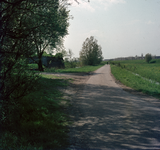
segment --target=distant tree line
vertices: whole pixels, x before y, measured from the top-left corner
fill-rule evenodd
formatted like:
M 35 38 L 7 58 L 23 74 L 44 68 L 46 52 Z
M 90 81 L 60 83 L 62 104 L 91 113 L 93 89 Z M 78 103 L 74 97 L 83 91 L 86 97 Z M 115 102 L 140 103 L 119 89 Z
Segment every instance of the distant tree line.
M 122 57 L 110 59 L 104 59 L 104 61 L 115 60 L 115 61 L 118 60 L 134 60 L 138 59 L 136 60 L 145 59 L 145 56 L 141 55 L 143 56 L 137 56 L 137 54 L 134 58 L 133 56 L 127 57 Z M 160 59 L 160 56 L 151 55 L 152 59 Z

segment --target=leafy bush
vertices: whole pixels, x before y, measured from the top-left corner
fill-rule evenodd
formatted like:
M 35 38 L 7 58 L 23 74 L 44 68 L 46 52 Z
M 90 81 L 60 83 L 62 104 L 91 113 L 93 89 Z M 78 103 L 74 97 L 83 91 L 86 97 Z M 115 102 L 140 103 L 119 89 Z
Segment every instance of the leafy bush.
M 65 61 L 65 68 L 75 68 L 80 65 L 79 64 L 79 63 L 75 61 L 73 59 L 69 61 Z
M 152 61 L 149 63 L 156 63 L 156 60 Z
M 57 54 L 53 57 L 55 57 L 59 59 L 63 59 L 63 54 L 61 53 L 55 53 Z
M 151 54 L 147 53 L 145 56 L 145 60 L 148 64 L 152 59 L 152 58 Z

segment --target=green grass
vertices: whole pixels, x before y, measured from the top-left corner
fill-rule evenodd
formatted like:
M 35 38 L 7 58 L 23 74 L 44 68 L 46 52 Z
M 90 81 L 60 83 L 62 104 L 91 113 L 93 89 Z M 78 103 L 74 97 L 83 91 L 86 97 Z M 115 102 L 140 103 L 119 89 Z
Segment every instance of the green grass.
M 160 59 L 156 59 L 151 61 L 152 62 L 156 62 L 154 63 L 146 63 L 145 60 L 134 60 L 118 61 L 113 61 L 116 63 L 120 62 L 118 63 L 122 64 L 120 65 L 124 67 L 125 64 L 125 68 L 133 72 L 138 74 L 143 77 L 154 80 L 155 81 L 160 83 Z
M 53 68 L 47 70 L 46 68 L 45 72 L 49 72 L 64 73 L 86 73 L 94 71 L 103 66 L 104 65 L 98 65 L 96 66 L 85 66 L 77 68 L 73 68 L 59 69 L 53 69 L 55 68 L 51 69 Z
M 120 66 L 122 67 L 118 67 L 118 65 L 111 65 L 111 69 L 112 73 L 115 77 L 118 80 L 122 83 L 138 91 L 160 98 L 160 85 L 157 85 L 155 82 L 159 82 L 160 84 L 160 60 L 156 60 L 155 59 L 156 63 L 152 63 L 148 64 L 142 60 L 129 60 L 125 61 L 121 61 L 115 62 L 113 63 L 118 63 L 120 62 Z M 132 72 L 139 74 L 141 76 L 138 76 L 134 75 Z M 153 82 L 150 82 L 148 79 L 151 79 Z M 142 77 L 145 77 L 147 80 L 143 79 Z M 125 69 L 124 67 L 125 64 Z
M 2 124 L 2 131 L 0 141 L 0 149 L 20 149 L 24 150 L 24 149 L 28 150 L 33 149 L 52 149 L 59 148 L 63 149 L 68 143 L 68 138 L 67 134 L 68 130 L 67 126 L 68 126 L 67 116 L 64 112 L 64 108 L 65 108 L 67 104 L 64 105 L 62 102 L 67 101 L 62 98 L 63 94 L 57 89 L 62 87 L 62 88 L 67 86 L 69 81 L 65 79 L 59 78 L 52 75 L 41 75 L 41 76 L 35 90 L 31 93 L 23 98 L 24 99 L 17 100 L 18 105 L 14 109 L 11 113 L 10 123 L 4 126 Z
M 96 70 L 106 64 L 104 63 L 106 62 L 102 62 L 101 64 L 93 66 L 85 66 L 73 68 L 58 69 L 53 68 L 49 69 L 46 69 L 45 72 L 49 72 L 64 73 L 87 73 L 92 72 Z
M 32 69 L 35 70 L 33 69 L 37 70 L 38 68 L 38 64 L 28 64 L 29 68 L 30 69 Z M 42 67 L 45 68 L 45 66 Z
M 43 67 L 45 68 L 44 71 L 46 72 L 61 73 L 87 73 L 92 72 L 96 70 L 106 64 L 106 62 L 101 62 L 101 64 L 93 66 L 79 66 L 79 63 L 74 62 L 71 66 L 70 63 L 65 63 L 65 69 L 49 68 L 47 68 Z M 38 65 L 36 64 L 28 64 L 31 70 L 32 69 L 38 69 Z M 73 66 L 72 65 L 76 67 L 74 68 L 70 67 Z
M 28 64 L 30 70 L 31 69 L 38 69 L 38 65 L 36 64 Z

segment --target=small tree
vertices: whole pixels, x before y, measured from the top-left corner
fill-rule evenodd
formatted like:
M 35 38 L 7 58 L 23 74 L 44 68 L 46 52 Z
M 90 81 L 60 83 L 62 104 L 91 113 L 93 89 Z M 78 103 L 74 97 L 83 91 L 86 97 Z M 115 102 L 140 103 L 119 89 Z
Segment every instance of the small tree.
M 151 54 L 147 53 L 145 56 L 145 60 L 148 64 L 152 59 L 152 58 Z
M 67 58 L 65 58 L 66 65 L 64 66 L 70 68 L 75 68 L 77 64 L 76 63 L 75 57 L 74 59 L 73 56 L 74 54 L 71 49 L 69 49 L 68 52 L 66 50 L 66 54 Z
M 80 60 L 83 66 L 84 65 L 94 65 L 98 64 L 103 60 L 102 53 L 101 49 L 102 49 L 100 45 L 97 44 L 98 41 L 95 39 L 94 38 L 92 35 L 91 37 L 86 39 L 83 44 L 82 49 L 80 52 Z

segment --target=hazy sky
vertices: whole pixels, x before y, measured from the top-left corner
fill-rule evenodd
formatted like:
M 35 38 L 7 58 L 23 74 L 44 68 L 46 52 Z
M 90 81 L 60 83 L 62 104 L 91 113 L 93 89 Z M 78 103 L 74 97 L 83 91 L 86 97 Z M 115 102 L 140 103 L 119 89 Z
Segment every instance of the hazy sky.
M 64 45 L 67 50 L 70 48 L 73 52 L 75 57 L 79 57 L 79 52 L 81 49 L 83 43 L 87 37 L 94 36 L 98 40 L 98 44 L 101 45 L 104 58 L 107 59 L 121 57 L 133 56 L 137 55 L 140 56 L 143 52 L 143 55 L 150 53 L 154 55 L 160 56 L 160 0 L 90 0 L 89 4 L 86 0 L 81 0 L 79 5 L 72 0 L 71 1 L 73 2 L 70 8 L 70 15 L 74 16 L 73 20 L 70 20 L 69 35 L 65 39 Z

